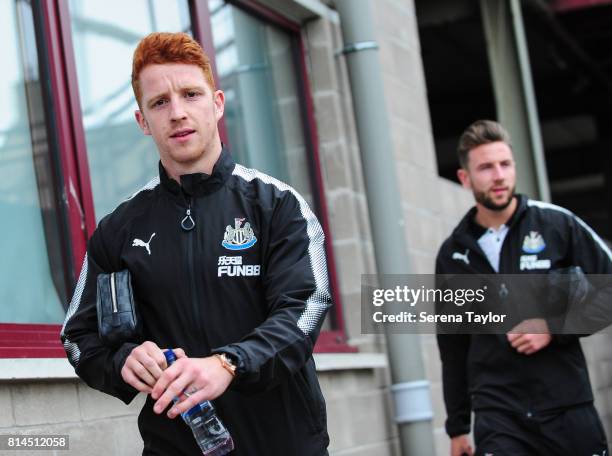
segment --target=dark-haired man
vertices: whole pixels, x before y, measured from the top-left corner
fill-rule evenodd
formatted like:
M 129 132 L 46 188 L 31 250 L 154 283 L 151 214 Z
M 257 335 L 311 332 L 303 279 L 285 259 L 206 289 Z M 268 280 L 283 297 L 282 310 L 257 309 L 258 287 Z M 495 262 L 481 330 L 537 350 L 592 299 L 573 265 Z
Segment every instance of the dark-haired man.
M 451 456 L 474 455 L 468 436 L 471 426 L 471 411 L 475 412 L 474 435 L 477 455 L 568 455 L 608 455 L 606 440 L 593 400 L 586 363 L 577 336 L 552 336 L 545 319 L 535 318 L 523 323 L 507 334 L 437 335 L 442 360 L 444 397 L 447 413 L 446 430 L 451 439 Z M 460 138 L 458 149 L 460 165 L 458 176 L 463 186 L 473 192 L 476 204 L 465 216 L 439 250 L 436 265 L 436 274 L 516 274 L 534 272 L 542 274 L 556 269 L 578 266 L 586 273 L 612 273 L 612 253 L 602 239 L 580 219 L 566 209 L 515 194 L 516 171 L 509 135 L 499 123 L 482 119 L 470 125 Z M 522 329 L 529 323 L 530 331 Z

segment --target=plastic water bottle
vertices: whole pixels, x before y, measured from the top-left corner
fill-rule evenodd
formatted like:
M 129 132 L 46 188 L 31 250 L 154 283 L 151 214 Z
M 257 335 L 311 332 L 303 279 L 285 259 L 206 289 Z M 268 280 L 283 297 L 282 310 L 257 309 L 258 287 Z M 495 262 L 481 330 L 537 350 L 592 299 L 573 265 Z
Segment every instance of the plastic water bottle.
M 234 442 L 229 432 L 216 414 L 213 405 L 208 401 L 204 401 L 181 414 L 184 421 L 190 427 L 199 446 L 205 456 L 222 456 L 227 454 L 234 449 Z M 177 359 L 175 354 L 171 349 L 164 352 L 169 367 Z

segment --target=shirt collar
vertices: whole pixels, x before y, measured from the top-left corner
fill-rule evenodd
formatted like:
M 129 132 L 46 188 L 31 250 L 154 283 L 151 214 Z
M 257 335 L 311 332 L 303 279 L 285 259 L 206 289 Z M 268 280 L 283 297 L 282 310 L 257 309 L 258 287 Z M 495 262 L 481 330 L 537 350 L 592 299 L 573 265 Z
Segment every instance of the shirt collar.
M 180 185 L 177 181 L 170 177 L 160 161 L 159 166 L 160 181 L 163 187 L 172 193 L 178 195 L 182 192 L 187 196 L 200 196 L 212 193 L 222 187 L 234 170 L 235 164 L 228 150 L 224 146 L 217 161 L 214 166 L 211 174 L 203 173 L 195 173 L 185 174 L 180 176 Z
M 468 222 L 467 227 L 472 236 L 476 239 L 479 239 L 482 235 L 486 233 L 489 227 L 484 227 L 476 222 L 476 208 L 474 207 L 470 212 L 467 221 Z M 518 214 L 524 210 L 525 203 L 523 195 L 515 195 L 515 198 L 517 198 L 517 203 L 516 207 L 514 211 L 510 217 L 502 226 L 510 228 L 514 224 L 518 217 Z

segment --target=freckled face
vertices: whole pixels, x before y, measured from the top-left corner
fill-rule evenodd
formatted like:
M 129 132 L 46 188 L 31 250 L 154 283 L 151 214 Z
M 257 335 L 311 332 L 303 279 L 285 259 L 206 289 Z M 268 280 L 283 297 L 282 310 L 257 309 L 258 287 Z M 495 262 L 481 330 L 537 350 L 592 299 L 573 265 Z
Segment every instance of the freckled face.
M 221 145 L 217 123 L 223 115 L 224 105 L 224 94 L 221 90 L 213 91 L 206 80 L 202 69 L 196 65 L 177 63 L 147 65 L 140 73 L 141 101 L 141 111 L 136 111 L 136 118 L 144 133 L 152 136 L 157 146 L 162 163 L 165 167 L 180 173 L 190 172 L 209 155 L 220 153 Z

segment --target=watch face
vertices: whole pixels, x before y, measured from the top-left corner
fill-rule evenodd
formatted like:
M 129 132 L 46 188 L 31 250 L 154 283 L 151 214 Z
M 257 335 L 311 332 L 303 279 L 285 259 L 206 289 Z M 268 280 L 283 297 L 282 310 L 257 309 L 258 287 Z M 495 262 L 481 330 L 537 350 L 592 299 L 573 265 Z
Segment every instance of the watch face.
M 225 353 L 223 355 L 229 364 L 230 364 L 234 367 L 237 367 L 237 361 L 235 356 Z

